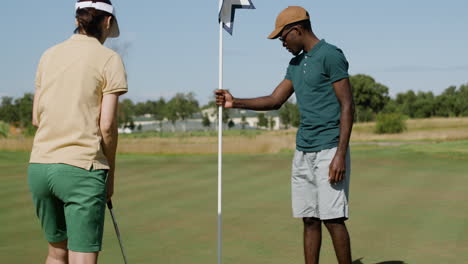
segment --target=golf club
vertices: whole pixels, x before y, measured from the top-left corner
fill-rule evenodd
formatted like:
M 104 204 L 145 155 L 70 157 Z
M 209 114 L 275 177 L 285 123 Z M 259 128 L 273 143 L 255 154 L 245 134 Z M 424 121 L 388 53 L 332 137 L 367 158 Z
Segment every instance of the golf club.
M 107 203 L 107 206 L 110 212 L 112 219 L 114 227 L 119 243 L 122 254 L 124 259 L 124 263 L 127 264 L 128 264 L 126 256 L 122 242 L 119 229 L 117 223 L 115 216 L 113 212 L 113 205 L 111 200 L 110 199 Z

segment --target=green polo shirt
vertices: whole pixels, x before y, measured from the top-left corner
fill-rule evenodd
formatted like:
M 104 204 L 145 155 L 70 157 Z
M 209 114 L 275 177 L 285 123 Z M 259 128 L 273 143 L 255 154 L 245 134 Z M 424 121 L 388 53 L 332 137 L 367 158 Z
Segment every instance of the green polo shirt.
M 340 111 L 341 107 L 333 89 L 332 83 L 348 77 L 348 63 L 342 51 L 338 48 L 322 40 L 306 53 L 304 52 L 294 58 L 290 61 L 285 79 L 292 81 L 300 113 L 300 125 L 296 137 L 296 147 L 300 151 L 312 152 L 337 147 L 339 141 Z

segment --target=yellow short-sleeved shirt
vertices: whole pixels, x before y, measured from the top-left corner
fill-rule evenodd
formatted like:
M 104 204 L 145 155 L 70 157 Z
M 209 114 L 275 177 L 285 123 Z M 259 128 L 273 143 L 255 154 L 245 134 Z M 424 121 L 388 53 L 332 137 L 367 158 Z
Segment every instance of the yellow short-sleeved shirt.
M 102 98 L 104 94 L 117 93 L 124 94 L 128 89 L 125 69 L 119 54 L 105 47 L 95 38 L 84 35 L 76 34 L 66 41 L 51 48 L 44 53 L 39 63 L 36 79 L 36 89 L 40 89 L 37 110 L 38 129 L 35 136 L 30 163 L 63 163 L 86 169 L 109 169 L 107 160 L 103 153 L 101 145 L 102 138 L 99 123 Z

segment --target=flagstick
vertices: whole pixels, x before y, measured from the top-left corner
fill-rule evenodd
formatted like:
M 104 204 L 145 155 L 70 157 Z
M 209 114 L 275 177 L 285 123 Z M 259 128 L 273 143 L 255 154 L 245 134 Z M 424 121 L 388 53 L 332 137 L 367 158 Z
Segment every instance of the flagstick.
M 222 248 L 222 137 L 223 111 L 223 107 L 220 106 L 218 109 L 218 264 L 221 264 Z M 223 23 L 219 23 L 220 26 L 219 43 L 219 89 L 223 89 Z

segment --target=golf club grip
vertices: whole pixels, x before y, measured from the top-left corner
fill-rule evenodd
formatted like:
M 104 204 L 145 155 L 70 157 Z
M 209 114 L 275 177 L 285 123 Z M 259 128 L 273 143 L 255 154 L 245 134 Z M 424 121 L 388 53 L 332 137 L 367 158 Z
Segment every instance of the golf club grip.
M 110 199 L 107 203 L 107 207 L 111 210 L 113 209 L 112 199 L 111 201 Z

